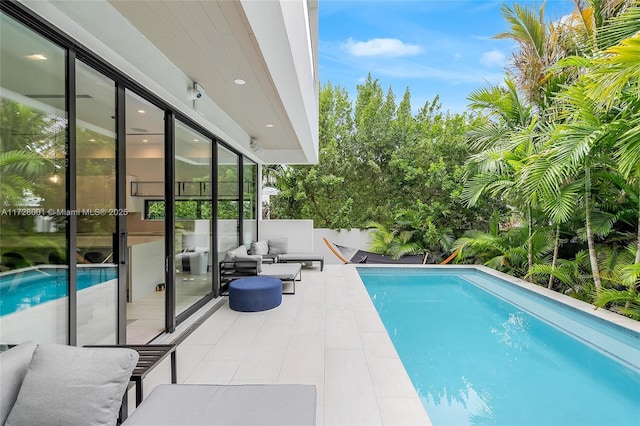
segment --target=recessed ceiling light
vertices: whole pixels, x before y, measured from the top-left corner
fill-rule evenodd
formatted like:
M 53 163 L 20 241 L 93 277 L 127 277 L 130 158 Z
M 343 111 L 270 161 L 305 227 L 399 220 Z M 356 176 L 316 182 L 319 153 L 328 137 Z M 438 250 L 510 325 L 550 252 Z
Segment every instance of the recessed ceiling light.
M 91 142 L 95 142 L 96 140 L 92 138 L 88 140 Z
M 266 127 L 268 128 L 272 128 L 275 126 L 272 124 L 266 124 Z
M 141 114 L 145 114 L 146 113 L 145 110 L 140 109 L 136 111 Z
M 142 142 L 147 143 L 148 141 L 148 139 L 142 139 Z
M 235 78 L 234 83 L 237 85 L 242 85 L 246 84 L 246 81 L 242 79 L 238 79 L 240 78 L 236 79 Z
M 30 54 L 32 55 L 27 55 L 26 58 L 33 60 L 48 60 L 46 59 L 48 58 L 41 54 Z
M 193 142 L 197 142 L 200 140 L 198 139 L 193 139 Z

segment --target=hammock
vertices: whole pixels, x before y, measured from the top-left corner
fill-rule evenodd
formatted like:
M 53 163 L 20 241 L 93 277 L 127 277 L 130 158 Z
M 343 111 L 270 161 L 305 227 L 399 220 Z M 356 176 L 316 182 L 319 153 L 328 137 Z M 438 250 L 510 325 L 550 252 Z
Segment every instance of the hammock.
M 323 240 L 333 254 L 341 260 L 345 264 L 353 263 L 380 264 L 436 264 L 435 259 L 429 256 L 429 254 L 423 255 L 407 255 L 398 259 L 394 259 L 387 255 L 383 255 L 366 251 L 338 245 L 331 242 L 326 238 L 323 238 Z M 447 264 L 458 254 L 457 249 L 453 254 L 439 264 Z

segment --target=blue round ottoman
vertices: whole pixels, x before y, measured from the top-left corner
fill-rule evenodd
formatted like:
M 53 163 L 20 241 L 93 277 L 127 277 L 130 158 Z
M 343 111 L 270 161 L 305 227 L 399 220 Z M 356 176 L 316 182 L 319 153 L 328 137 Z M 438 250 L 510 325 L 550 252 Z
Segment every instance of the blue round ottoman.
M 244 312 L 251 312 L 262 311 L 274 308 L 280 305 L 282 300 L 282 283 L 280 279 L 268 276 L 253 276 L 234 280 L 229 285 L 229 305 L 232 310 Z

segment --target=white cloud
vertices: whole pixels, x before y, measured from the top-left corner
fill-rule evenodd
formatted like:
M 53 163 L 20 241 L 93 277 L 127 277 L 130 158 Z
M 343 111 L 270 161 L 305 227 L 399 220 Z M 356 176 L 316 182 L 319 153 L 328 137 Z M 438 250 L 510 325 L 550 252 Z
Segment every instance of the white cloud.
M 506 63 L 506 58 L 505 54 L 498 50 L 491 50 L 493 51 L 484 52 L 480 61 L 484 65 L 488 67 L 503 67 Z
M 429 80 L 445 82 L 450 85 L 488 83 L 496 84 L 504 79 L 504 73 L 500 72 L 481 72 L 481 70 L 464 68 L 455 70 L 451 69 L 431 67 L 420 64 L 406 64 L 400 64 L 379 66 L 369 70 L 372 75 L 382 75 L 395 78 Z
M 380 56 L 393 57 L 419 54 L 423 49 L 418 45 L 406 44 L 400 40 L 387 38 L 377 38 L 366 41 L 356 41 L 351 38 L 349 38 L 347 42 L 342 45 L 352 56 L 360 57 L 367 56 Z

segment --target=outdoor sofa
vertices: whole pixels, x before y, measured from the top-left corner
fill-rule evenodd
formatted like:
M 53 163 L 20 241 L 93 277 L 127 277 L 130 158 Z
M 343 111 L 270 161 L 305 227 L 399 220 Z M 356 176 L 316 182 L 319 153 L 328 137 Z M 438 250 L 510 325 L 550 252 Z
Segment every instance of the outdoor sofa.
M 219 265 L 219 277 L 221 285 L 224 286 L 233 280 L 253 276 L 268 276 L 277 278 L 284 282 L 288 282 L 292 283 L 292 291 L 283 294 L 295 294 L 295 282 L 301 280 L 301 269 L 302 265 L 299 263 L 280 263 L 272 262 L 273 259 L 268 261 L 273 263 L 264 263 L 264 259 L 262 255 L 257 254 L 253 255 L 248 254 L 246 247 L 242 245 L 227 252 L 224 259 Z
M 279 238 L 266 239 L 253 242 L 250 244 L 249 254 L 254 255 L 259 255 L 271 262 L 286 263 L 294 263 L 311 264 L 318 261 L 322 272 L 324 265 L 324 255 L 316 253 L 288 252 L 288 239 L 285 237 L 277 237 Z
M 125 348 L 89 348 L 52 344 L 37 345 L 32 342 L 26 342 L 0 353 L 0 425 L 65 425 L 117 425 L 120 406 L 132 372 L 138 360 L 137 351 Z M 316 390 L 314 385 L 204 385 L 172 384 L 157 386 L 150 394 L 123 423 L 127 426 L 146 425 L 150 426 L 201 425 L 315 425 Z

